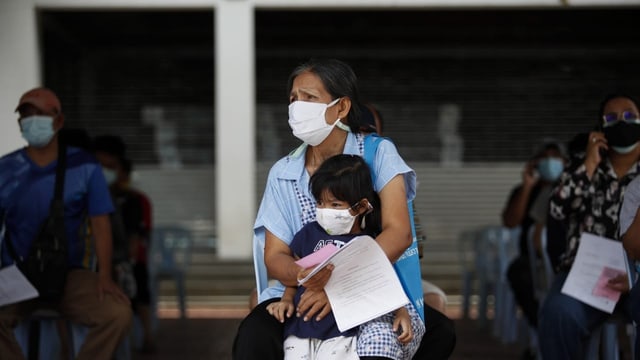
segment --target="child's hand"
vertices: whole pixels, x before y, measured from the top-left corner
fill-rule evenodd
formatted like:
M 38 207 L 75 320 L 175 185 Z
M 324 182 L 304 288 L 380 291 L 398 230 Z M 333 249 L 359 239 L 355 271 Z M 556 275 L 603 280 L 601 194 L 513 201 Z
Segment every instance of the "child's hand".
M 393 324 L 393 328 L 394 332 L 398 333 L 399 329 L 402 332 L 398 335 L 398 339 L 402 344 L 406 344 L 413 339 L 413 334 L 411 324 L 411 319 L 409 314 L 406 308 L 403 307 L 396 310 L 395 317 Z
M 326 266 L 313 276 L 306 281 L 303 286 L 308 289 L 312 289 L 318 291 L 323 290 L 331 275 L 332 271 L 334 268 L 334 264 L 329 264 Z M 301 269 L 297 275 L 297 279 L 302 279 L 306 277 L 314 268 Z
M 270 315 L 274 316 L 274 317 L 283 324 L 286 318 L 290 318 L 293 314 L 294 308 L 293 302 L 286 300 L 283 300 L 269 304 L 266 308 Z

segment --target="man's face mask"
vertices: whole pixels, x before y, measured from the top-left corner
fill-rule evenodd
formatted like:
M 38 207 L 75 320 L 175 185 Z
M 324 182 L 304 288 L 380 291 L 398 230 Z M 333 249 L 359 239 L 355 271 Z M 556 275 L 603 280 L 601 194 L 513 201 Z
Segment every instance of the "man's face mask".
M 55 134 L 53 127 L 53 122 L 54 118 L 52 116 L 42 115 L 33 115 L 20 119 L 20 126 L 22 135 L 29 145 L 30 146 L 38 148 L 46 146 L 51 140 Z
M 326 123 L 325 116 L 326 110 L 339 102 L 340 98 L 338 98 L 328 104 L 302 101 L 294 101 L 289 106 L 289 124 L 294 135 L 302 141 L 312 146 L 316 146 L 323 142 L 328 136 L 335 125 L 346 131 L 349 131 L 349 128 L 340 122 L 339 118 L 331 125 Z
M 117 177 L 117 173 L 114 170 L 103 167 L 102 170 L 105 180 L 108 185 L 112 185 L 116 181 Z

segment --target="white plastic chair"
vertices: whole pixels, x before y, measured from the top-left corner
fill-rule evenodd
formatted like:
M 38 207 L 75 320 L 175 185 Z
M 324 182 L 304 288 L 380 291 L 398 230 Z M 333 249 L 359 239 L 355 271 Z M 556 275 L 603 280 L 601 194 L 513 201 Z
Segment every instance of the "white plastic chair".
M 176 291 L 178 298 L 181 318 L 186 318 L 186 301 L 185 276 L 188 267 L 191 261 L 191 253 L 193 241 L 191 232 L 185 228 L 180 226 L 158 226 L 153 229 L 151 242 L 148 259 L 149 283 L 152 299 L 153 314 L 155 315 L 156 311 L 159 284 L 160 280 L 167 279 L 174 279 L 176 286 Z

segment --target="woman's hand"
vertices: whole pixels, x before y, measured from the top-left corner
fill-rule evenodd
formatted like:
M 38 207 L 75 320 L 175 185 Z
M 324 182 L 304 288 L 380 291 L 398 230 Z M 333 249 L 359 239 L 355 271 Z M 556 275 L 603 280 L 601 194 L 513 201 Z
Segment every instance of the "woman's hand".
M 413 339 L 413 334 L 411 324 L 411 319 L 409 314 L 406 308 L 403 307 L 398 309 L 395 313 L 395 318 L 393 324 L 393 331 L 397 333 L 401 331 L 398 336 L 398 340 L 403 344 L 407 344 L 409 342 Z
M 600 153 L 600 149 L 608 150 L 607 140 L 602 132 L 594 131 L 589 133 L 588 142 L 586 148 L 586 152 L 584 164 L 585 164 L 587 175 L 589 179 L 592 177 L 598 165 L 602 160 Z
M 325 292 L 322 290 L 316 290 L 307 288 L 302 295 L 297 309 L 297 316 L 299 317 L 304 316 L 303 320 L 308 321 L 315 316 L 316 321 L 319 321 L 331 312 L 331 307 Z
M 609 279 L 607 283 L 607 287 L 620 292 L 622 293 L 626 293 L 630 290 L 628 278 L 627 274 L 620 274 L 622 275 L 617 275 L 616 277 Z
M 533 188 L 539 180 L 539 176 L 537 176 L 535 170 L 537 165 L 538 159 L 528 161 L 523 170 L 522 175 L 522 186 L 529 190 Z
M 293 315 L 294 307 L 293 302 L 289 300 L 283 300 L 269 304 L 266 308 L 270 315 L 274 316 L 276 319 L 282 323 L 288 318 L 289 318 Z

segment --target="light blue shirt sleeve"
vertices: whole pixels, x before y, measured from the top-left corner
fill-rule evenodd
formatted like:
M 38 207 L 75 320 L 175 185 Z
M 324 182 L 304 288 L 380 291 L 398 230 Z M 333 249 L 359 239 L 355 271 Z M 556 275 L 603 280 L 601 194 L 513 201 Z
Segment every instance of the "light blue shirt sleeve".
M 254 226 L 254 231 L 263 227 L 287 244 L 289 244 L 298 229 L 302 228 L 298 207 L 298 201 L 295 196 L 294 181 L 280 178 L 280 175 L 283 161 L 281 160 L 273 166 L 269 173 L 265 190 L 258 212 Z
M 619 217 L 619 236 L 622 237 L 627 231 L 633 222 L 633 221 L 640 206 L 640 175 L 630 182 L 625 191 L 622 205 Z
M 264 261 L 264 251 L 266 230 L 286 243 L 290 243 L 296 231 L 302 227 L 300 213 L 295 196 L 293 180 L 281 179 L 280 175 L 285 161 L 281 160 L 272 167 L 269 173 L 265 190 L 258 212 L 254 226 L 253 250 L 254 256 L 254 264 L 258 293 L 258 301 L 262 302 L 270 298 L 281 297 L 284 291 L 284 286 L 278 281 L 269 282 L 267 271 Z
M 409 167 L 400 155 L 392 142 L 385 139 L 379 145 L 376 153 L 374 169 L 371 169 L 376 175 L 375 191 L 380 192 L 386 186 L 391 179 L 400 174 L 404 175 L 405 187 L 407 196 L 407 200 L 414 200 L 416 193 L 416 175 L 414 170 Z

